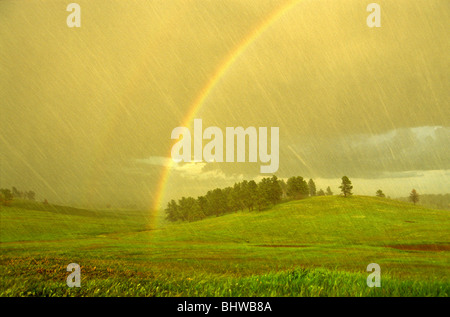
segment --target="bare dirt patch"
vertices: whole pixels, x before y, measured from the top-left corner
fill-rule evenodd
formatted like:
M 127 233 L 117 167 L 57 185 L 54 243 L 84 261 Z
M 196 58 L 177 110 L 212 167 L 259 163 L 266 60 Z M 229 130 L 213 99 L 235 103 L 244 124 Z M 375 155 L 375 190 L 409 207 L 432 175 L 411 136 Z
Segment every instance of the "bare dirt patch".
M 265 244 L 263 245 L 256 245 L 254 246 L 261 247 L 265 247 L 282 248 L 301 248 L 308 247 L 308 245 L 289 245 L 271 244 Z

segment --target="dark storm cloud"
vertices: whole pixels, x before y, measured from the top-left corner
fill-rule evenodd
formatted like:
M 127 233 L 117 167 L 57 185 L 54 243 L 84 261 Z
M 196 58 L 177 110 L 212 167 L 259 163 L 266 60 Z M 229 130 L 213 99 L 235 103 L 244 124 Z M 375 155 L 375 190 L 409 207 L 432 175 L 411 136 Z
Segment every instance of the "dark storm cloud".
M 322 139 L 312 138 L 302 140 L 297 144 L 292 146 L 293 150 L 303 157 L 308 166 L 292 162 L 282 162 L 281 175 L 294 171 L 315 177 L 331 178 L 346 175 L 363 178 L 398 177 L 410 177 L 414 175 L 403 172 L 412 171 L 443 170 L 450 168 L 450 127 L 423 127 L 414 129 L 410 128 L 398 129 L 382 135 L 356 135 Z

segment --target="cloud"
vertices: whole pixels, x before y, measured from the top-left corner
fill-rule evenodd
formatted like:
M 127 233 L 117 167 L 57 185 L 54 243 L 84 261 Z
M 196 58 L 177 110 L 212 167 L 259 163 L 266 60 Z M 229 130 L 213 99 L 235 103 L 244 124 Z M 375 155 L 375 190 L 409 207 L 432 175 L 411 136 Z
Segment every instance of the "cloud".
M 450 168 L 450 159 L 448 153 L 450 146 L 450 128 L 438 126 L 434 127 L 420 127 L 395 129 L 382 134 L 355 134 L 330 138 L 302 138 L 294 144 L 289 145 L 284 151 L 285 155 L 280 156 L 280 175 L 285 176 L 289 174 L 308 175 L 315 177 L 338 177 L 345 175 L 356 177 L 377 178 L 388 178 L 392 177 L 399 178 L 408 177 L 410 171 L 446 170 Z M 282 159 L 291 156 L 293 150 L 306 162 L 302 164 L 296 159 Z
M 213 180 L 236 181 L 243 180 L 244 177 L 243 174 L 236 174 L 228 175 L 224 173 L 221 169 L 217 167 L 214 169 L 205 169 L 208 163 L 204 162 L 176 162 L 171 159 L 173 158 L 158 156 L 153 156 L 143 159 L 136 159 L 135 162 L 149 165 L 158 166 L 162 166 L 170 169 L 170 171 L 178 176 L 185 178 L 204 180 Z
M 168 167 L 171 165 L 172 159 L 167 157 L 157 156 L 150 156 L 150 157 L 142 159 L 136 159 L 135 162 L 140 163 L 148 164 L 151 165 Z

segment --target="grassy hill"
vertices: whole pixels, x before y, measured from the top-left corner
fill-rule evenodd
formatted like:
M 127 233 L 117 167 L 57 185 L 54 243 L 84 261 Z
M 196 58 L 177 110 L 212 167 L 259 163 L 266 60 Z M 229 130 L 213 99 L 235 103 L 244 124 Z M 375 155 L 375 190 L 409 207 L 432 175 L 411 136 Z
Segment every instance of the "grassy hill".
M 422 194 L 419 196 L 419 200 L 418 204 L 427 207 L 433 208 L 450 210 L 450 193 L 446 193 L 448 194 Z M 401 197 L 396 199 L 405 202 L 410 202 L 409 197 Z
M 449 296 L 450 211 L 431 209 L 382 198 L 356 196 L 349 198 L 326 196 L 282 203 L 262 212 L 241 212 L 190 223 L 165 223 L 158 217 L 145 212 L 107 210 L 95 211 L 39 204 L 16 203 L 9 207 L 0 207 L 2 282 L 1 296 L 276 296 Z M 74 261 L 82 266 L 82 288 L 71 289 L 66 286 L 66 266 Z M 366 284 L 368 263 L 378 263 L 381 268 L 381 288 L 369 288 Z

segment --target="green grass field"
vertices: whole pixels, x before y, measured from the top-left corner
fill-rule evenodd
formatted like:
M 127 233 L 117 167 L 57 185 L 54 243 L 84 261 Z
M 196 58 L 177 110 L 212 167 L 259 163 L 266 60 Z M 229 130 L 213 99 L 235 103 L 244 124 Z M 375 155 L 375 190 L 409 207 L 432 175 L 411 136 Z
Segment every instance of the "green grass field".
M 450 240 L 450 212 L 425 208 L 383 198 L 355 196 L 350 198 L 327 196 L 283 203 L 265 211 L 255 212 L 241 212 L 190 223 L 166 223 L 161 215 L 152 217 L 149 213 L 121 210 L 95 211 L 16 201 L 11 207 L 0 207 L 1 249 L 0 296 L 449 296 Z M 81 265 L 81 288 L 70 288 L 66 286 L 67 265 L 73 262 Z M 378 263 L 381 268 L 381 288 L 369 288 L 366 283 L 368 263 Z

